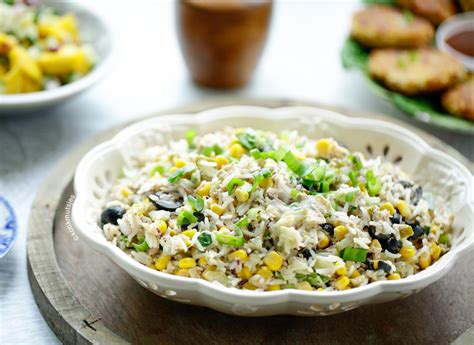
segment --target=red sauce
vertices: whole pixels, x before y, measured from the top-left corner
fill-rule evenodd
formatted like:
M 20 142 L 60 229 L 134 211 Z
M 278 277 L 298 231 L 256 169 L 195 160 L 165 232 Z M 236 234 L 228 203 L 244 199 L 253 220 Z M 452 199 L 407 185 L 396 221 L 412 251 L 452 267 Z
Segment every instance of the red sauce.
M 453 48 L 458 51 L 464 54 L 469 56 L 474 57 L 474 30 L 466 30 L 468 31 L 463 31 L 455 34 L 446 39 L 447 44 L 449 44 Z

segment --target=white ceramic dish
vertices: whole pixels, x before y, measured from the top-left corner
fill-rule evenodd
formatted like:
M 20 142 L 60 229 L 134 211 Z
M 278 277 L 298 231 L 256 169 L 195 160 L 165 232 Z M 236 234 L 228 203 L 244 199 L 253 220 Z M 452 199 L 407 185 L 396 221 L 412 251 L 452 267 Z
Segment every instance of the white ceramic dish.
M 14 116 L 19 114 L 32 112 L 47 107 L 56 105 L 79 94 L 89 88 L 100 80 L 109 70 L 112 64 L 113 50 L 112 36 L 111 31 L 106 22 L 88 8 L 81 6 L 80 2 L 76 1 L 71 2 L 50 0 L 45 0 L 40 3 L 57 9 L 62 13 L 72 12 L 76 15 L 83 41 L 91 45 L 95 50 L 98 60 L 97 65 L 86 75 L 82 78 L 74 82 L 55 89 L 23 94 L 4 95 L 0 95 L 0 115 L 9 115 Z
M 467 30 L 474 31 L 474 12 L 465 12 L 452 17 L 447 20 L 441 24 L 436 33 L 436 44 L 439 49 L 447 52 L 462 62 L 471 72 L 474 71 L 474 57 L 469 56 L 462 53 L 451 47 L 446 41 L 446 39 L 460 32 Z
M 281 314 L 310 315 L 328 315 L 348 310 L 367 304 L 385 302 L 407 296 L 427 286 L 445 275 L 456 263 L 463 264 L 461 257 L 474 247 L 474 222 L 473 179 L 471 173 L 459 162 L 447 155 L 431 148 L 421 139 L 414 134 L 400 127 L 380 121 L 358 118 L 350 118 L 340 114 L 316 108 L 304 107 L 293 107 L 273 109 L 245 106 L 231 106 L 211 110 L 191 115 L 174 115 L 160 116 L 140 122 L 123 130 L 111 140 L 99 145 L 84 156 L 77 168 L 74 183 L 76 198 L 72 211 L 73 222 L 80 238 L 97 251 L 105 255 L 127 272 L 140 284 L 158 295 L 175 301 L 205 306 L 230 314 L 253 316 L 263 316 Z M 214 131 L 225 126 L 241 127 L 246 126 L 269 130 L 297 129 L 302 134 L 313 138 L 324 137 L 333 137 L 351 149 L 367 153 L 367 145 L 376 156 L 388 149 L 387 159 L 394 160 L 402 156 L 400 163 L 405 170 L 423 183 L 424 189 L 433 192 L 449 204 L 456 217 L 452 249 L 437 262 L 424 271 L 408 278 L 396 281 L 381 281 L 350 290 L 335 292 L 316 292 L 297 290 L 285 290 L 269 292 L 258 292 L 228 288 L 200 279 L 180 277 L 156 271 L 135 261 L 117 247 L 106 241 L 98 224 L 100 212 L 108 191 L 130 154 L 148 145 L 184 137 L 186 129 L 195 128 L 198 133 Z

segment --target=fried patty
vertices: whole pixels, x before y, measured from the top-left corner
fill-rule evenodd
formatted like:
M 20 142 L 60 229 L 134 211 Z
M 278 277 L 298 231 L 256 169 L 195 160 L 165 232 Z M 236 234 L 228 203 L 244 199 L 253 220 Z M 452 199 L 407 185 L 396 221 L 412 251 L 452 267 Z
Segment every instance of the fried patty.
M 408 95 L 414 95 L 430 93 L 444 90 L 464 80 L 467 74 L 467 72 L 463 64 L 448 54 L 432 48 L 421 48 L 423 49 L 411 50 L 385 49 L 372 51 L 369 57 L 369 72 L 372 77 L 386 85 L 387 88 Z
M 355 13 L 352 19 L 351 36 L 356 40 L 367 47 L 376 48 L 414 48 L 427 45 L 432 42 L 434 35 L 434 28 L 431 23 L 424 19 L 413 15 L 408 16 L 398 9 L 390 6 L 374 5 Z
M 439 24 L 448 18 L 456 14 L 458 10 L 456 4 L 455 0 L 397 0 L 397 4 L 428 20 L 435 25 Z
M 451 114 L 461 117 L 465 118 L 471 121 L 474 121 L 474 80 L 473 78 L 460 84 L 445 92 L 442 97 L 442 103 L 444 108 Z

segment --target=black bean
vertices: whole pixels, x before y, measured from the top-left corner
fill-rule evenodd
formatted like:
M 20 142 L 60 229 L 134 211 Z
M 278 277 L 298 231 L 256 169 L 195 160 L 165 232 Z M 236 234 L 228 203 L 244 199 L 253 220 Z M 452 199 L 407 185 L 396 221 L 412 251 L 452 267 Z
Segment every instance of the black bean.
M 334 227 L 335 229 L 334 225 L 333 225 L 329 223 L 325 223 L 321 225 L 322 229 L 326 232 L 332 237 L 334 234 Z
M 150 195 L 149 198 L 156 206 L 158 210 L 163 210 L 172 212 L 176 211 L 176 209 L 182 206 L 182 202 L 181 201 L 171 200 L 167 198 L 164 198 L 163 195 L 159 193 L 155 193 L 155 194 Z
M 371 225 L 372 226 L 366 226 L 362 229 L 368 232 L 371 237 L 375 239 L 376 237 L 376 233 L 375 235 L 376 229 L 376 227 Z
M 390 236 L 383 234 L 376 235 L 376 227 L 374 226 L 367 226 L 363 228 L 365 229 L 363 230 L 368 231 L 369 235 L 374 239 L 378 240 L 384 250 L 386 248 L 388 240 L 390 239 Z
M 118 206 L 113 206 L 106 208 L 101 214 L 101 221 L 102 225 L 109 224 L 118 225 L 118 220 L 122 218 L 126 211 L 122 207 Z
M 368 265 L 370 270 L 382 270 L 387 273 L 390 273 L 392 269 L 392 267 L 387 263 L 383 261 L 379 260 L 377 261 L 369 261 Z
M 198 222 L 203 222 L 205 218 L 204 214 L 200 212 L 195 212 L 194 215 L 198 220 Z
M 405 188 L 411 188 L 413 185 L 414 184 L 409 181 L 401 180 L 395 182 L 400 184 Z
M 401 224 L 402 220 L 402 216 L 397 212 L 395 212 L 393 216 L 390 219 L 393 225 L 394 224 Z
M 422 226 L 418 223 L 413 223 L 415 224 L 409 224 L 412 228 L 414 233 L 412 236 L 408 237 L 408 240 L 413 241 L 417 239 L 423 235 L 424 234 L 424 230 Z
M 385 249 L 392 253 L 396 254 L 399 253 L 400 249 L 402 245 L 402 242 L 393 237 L 392 237 L 387 241 Z
M 312 256 L 310 250 L 307 248 L 303 248 L 299 253 L 306 259 L 308 259 Z
M 415 189 L 412 189 L 411 196 L 411 202 L 415 205 L 419 204 L 418 203 L 421 199 L 423 194 L 423 190 L 421 186 L 419 186 Z

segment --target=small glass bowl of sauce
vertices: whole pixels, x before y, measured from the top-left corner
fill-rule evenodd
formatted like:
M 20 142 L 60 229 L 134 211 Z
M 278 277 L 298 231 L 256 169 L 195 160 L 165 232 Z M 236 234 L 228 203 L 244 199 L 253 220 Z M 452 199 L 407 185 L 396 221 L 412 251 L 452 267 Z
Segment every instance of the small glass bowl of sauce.
M 474 12 L 465 12 L 449 18 L 449 19 L 441 24 L 438 29 L 436 35 L 436 43 L 439 49 L 447 52 L 459 60 L 472 72 L 474 71 Z

